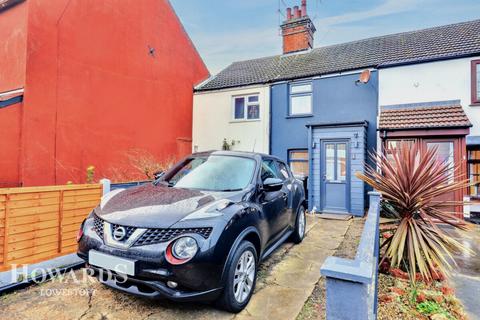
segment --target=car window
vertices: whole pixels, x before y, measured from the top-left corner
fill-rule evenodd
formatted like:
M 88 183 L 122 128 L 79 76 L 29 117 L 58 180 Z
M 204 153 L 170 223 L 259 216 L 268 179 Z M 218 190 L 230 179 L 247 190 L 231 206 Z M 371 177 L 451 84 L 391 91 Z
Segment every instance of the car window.
M 277 163 L 280 179 L 285 180 L 290 178 L 289 173 L 287 168 L 285 164 L 277 161 Z
M 243 189 L 250 183 L 254 173 L 256 164 L 253 159 L 233 156 L 216 155 L 212 155 L 197 164 L 192 168 L 187 163 L 179 172 L 187 171 L 176 181 L 169 180 L 169 185 L 178 188 L 195 189 L 213 191 L 238 191 Z
M 195 158 L 193 159 L 192 159 L 187 163 L 169 179 L 169 182 L 173 185 L 174 185 L 186 175 L 203 163 L 208 159 L 204 158 Z
M 275 178 L 280 179 L 280 178 L 277 174 L 277 172 L 274 161 L 272 160 L 263 160 L 262 163 L 261 178 L 262 182 L 269 178 Z

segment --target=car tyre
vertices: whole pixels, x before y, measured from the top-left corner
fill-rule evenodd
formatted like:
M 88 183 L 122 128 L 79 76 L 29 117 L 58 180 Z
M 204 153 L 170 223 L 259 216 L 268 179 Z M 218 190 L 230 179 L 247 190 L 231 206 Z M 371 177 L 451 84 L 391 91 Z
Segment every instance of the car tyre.
M 233 313 L 237 313 L 243 310 L 249 302 L 255 288 L 257 273 L 258 256 L 254 245 L 248 241 L 242 241 L 236 250 L 232 258 L 227 264 L 226 269 L 226 275 L 224 289 L 222 295 L 217 301 L 217 306 L 225 310 Z
M 292 235 L 292 241 L 296 244 L 301 243 L 303 240 L 305 235 L 306 227 L 306 215 L 305 208 L 301 205 L 298 210 L 296 220 L 295 227 L 294 231 Z

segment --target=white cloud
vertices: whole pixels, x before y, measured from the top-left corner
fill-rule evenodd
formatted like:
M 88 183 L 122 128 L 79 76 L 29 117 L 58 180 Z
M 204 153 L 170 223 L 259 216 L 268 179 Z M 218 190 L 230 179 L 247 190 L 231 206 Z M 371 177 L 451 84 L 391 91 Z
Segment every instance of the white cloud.
M 193 35 L 196 44 L 201 54 L 204 58 L 212 74 L 216 74 L 232 62 L 277 54 L 281 52 L 281 37 L 280 39 L 278 28 L 255 29 L 247 29 L 235 32 L 228 30 L 211 34 L 200 33 Z
M 351 12 L 335 16 L 328 17 L 320 19 L 314 22 L 318 25 L 321 25 L 325 27 L 330 26 L 346 23 L 356 22 L 366 20 L 371 18 L 385 16 L 414 10 L 420 6 L 425 4 L 431 0 L 386 0 L 386 1 L 377 6 L 367 10 Z

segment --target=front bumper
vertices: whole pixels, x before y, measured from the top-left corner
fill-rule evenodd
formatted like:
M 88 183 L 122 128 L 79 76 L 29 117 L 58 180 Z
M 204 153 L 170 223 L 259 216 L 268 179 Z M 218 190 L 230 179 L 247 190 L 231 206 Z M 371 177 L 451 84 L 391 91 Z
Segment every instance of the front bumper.
M 204 239 L 199 235 L 192 235 L 199 245 L 199 250 L 196 256 L 190 261 L 181 265 L 170 265 L 165 258 L 165 252 L 169 242 L 140 246 L 135 246 L 125 249 L 112 247 L 105 244 L 95 231 L 91 219 L 87 219 L 84 226 L 84 233 L 78 245 L 77 255 L 88 264 L 89 251 L 94 250 L 105 254 L 135 261 L 135 276 L 129 276 L 125 283 L 118 282 L 114 277 L 99 279 L 104 284 L 115 289 L 135 295 L 152 298 L 163 297 L 177 301 L 201 301 L 214 300 L 222 291 L 222 275 L 224 262 L 222 258 L 225 254 L 219 254 L 215 253 L 214 239 L 215 235 L 211 235 L 208 240 Z M 108 273 L 106 269 L 96 266 L 91 266 L 97 276 Z M 179 284 L 175 289 L 169 288 L 166 284 L 170 280 Z
M 159 281 L 155 281 L 145 280 L 133 277 L 121 278 L 118 279 L 113 275 L 108 276 L 108 271 L 94 266 L 89 266 L 89 268 L 93 270 L 94 274 L 101 283 L 109 287 L 122 292 L 141 297 L 152 299 L 166 298 L 173 301 L 183 302 L 202 301 L 212 301 L 217 299 L 221 293 L 222 288 L 216 288 L 204 291 L 188 291 L 172 289 L 166 286 L 165 282 Z

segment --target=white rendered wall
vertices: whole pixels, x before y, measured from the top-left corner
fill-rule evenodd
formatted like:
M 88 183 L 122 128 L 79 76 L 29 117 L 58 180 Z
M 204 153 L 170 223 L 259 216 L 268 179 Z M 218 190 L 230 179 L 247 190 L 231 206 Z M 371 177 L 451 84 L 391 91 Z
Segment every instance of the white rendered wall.
M 193 136 L 192 147 L 194 151 L 221 150 L 224 138 L 230 143 L 233 139 L 236 143 L 231 150 L 246 151 L 252 151 L 265 153 L 269 154 L 269 121 L 270 91 L 269 86 L 253 86 L 239 89 L 204 92 L 199 92 L 194 95 L 193 110 Z M 233 97 L 237 96 L 258 94 L 260 105 L 260 120 L 253 120 L 237 121 L 233 120 Z
M 382 69 L 379 70 L 379 106 L 437 101 L 460 100 L 463 108 L 473 126 L 470 130 L 470 135 L 475 136 L 480 136 L 480 106 L 471 106 L 471 60 L 480 59 L 480 57 L 473 57 L 411 65 Z

